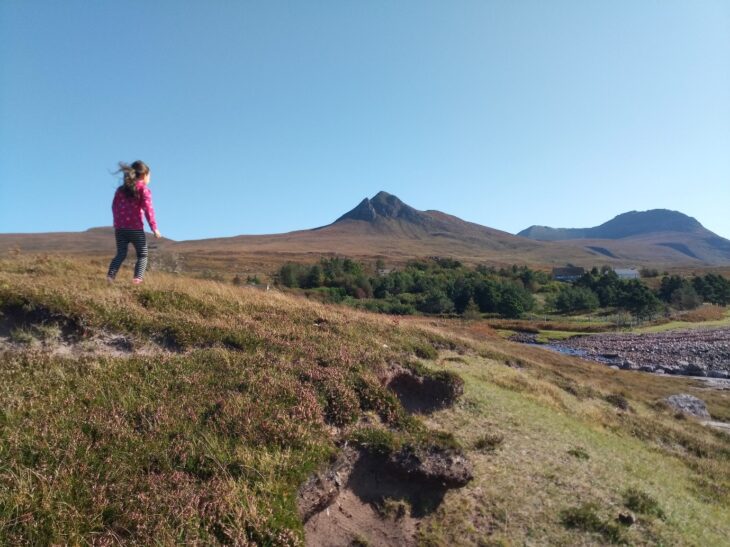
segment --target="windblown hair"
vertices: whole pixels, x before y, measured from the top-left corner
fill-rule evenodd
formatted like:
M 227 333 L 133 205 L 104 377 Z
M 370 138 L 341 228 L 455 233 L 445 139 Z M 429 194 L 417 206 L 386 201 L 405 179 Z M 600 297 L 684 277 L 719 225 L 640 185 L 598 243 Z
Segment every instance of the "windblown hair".
M 115 173 L 123 173 L 123 183 L 118 190 L 122 191 L 129 197 L 136 199 L 140 196 L 137 189 L 137 182 L 148 174 L 150 171 L 149 167 L 143 162 L 141 160 L 137 160 L 130 165 L 119 161 L 119 168 Z

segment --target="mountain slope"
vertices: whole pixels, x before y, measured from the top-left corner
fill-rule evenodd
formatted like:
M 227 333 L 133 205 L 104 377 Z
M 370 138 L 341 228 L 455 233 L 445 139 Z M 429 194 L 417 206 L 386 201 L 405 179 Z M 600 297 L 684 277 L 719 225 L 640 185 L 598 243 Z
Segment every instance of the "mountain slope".
M 652 233 L 661 232 L 698 233 L 705 231 L 709 233 L 697 220 L 680 212 L 663 209 L 656 209 L 642 212 L 634 211 L 621 214 L 610 220 L 598 226 L 589 228 L 555 228 L 534 225 L 516 234 L 536 240 L 555 241 L 573 239 L 619 239 L 627 237 L 644 235 Z
M 279 234 L 251 235 L 183 241 L 150 239 L 153 257 L 173 253 L 184 257 L 187 267 L 193 269 L 235 270 L 265 272 L 286 261 L 313 261 L 324 255 L 344 255 L 359 259 L 386 258 L 393 264 L 424 256 L 447 256 L 473 263 L 489 263 L 495 265 L 526 264 L 545 267 L 570 263 L 586 266 L 608 264 L 624 266 L 630 264 L 664 267 L 730 266 L 730 242 L 703 228 L 699 222 L 680 213 L 658 210 L 641 213 L 626 213 L 598 227 L 585 229 L 556 229 L 534 226 L 516 235 L 470 222 L 436 210 L 419 211 L 384 191 L 366 199 L 330 224 L 322 227 Z M 0 234 L 0 253 L 18 249 L 23 252 L 56 252 L 107 255 L 114 253 L 113 229 L 95 228 L 84 232 L 33 234 Z
M 661 263 L 675 261 L 690 261 L 718 265 L 730 265 L 730 242 L 708 230 L 697 220 L 680 212 L 663 209 L 655 209 L 641 212 L 633 211 L 622 214 L 596 227 L 584 228 L 554 228 L 543 226 L 532 226 L 518 233 L 518 235 L 538 241 L 561 241 L 577 247 L 595 251 L 606 256 L 639 262 L 652 261 Z

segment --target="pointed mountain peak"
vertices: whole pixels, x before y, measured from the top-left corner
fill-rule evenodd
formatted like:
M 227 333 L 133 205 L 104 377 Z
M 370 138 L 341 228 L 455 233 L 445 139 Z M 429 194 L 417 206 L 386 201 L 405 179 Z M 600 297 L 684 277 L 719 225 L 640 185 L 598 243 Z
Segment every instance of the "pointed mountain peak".
M 422 213 L 406 204 L 397 197 L 384 191 L 381 191 L 371 198 L 365 198 L 353 209 L 336 220 L 335 222 L 339 222 L 345 220 L 359 220 L 373 222 L 379 219 L 401 219 L 413 222 L 418 221 Z

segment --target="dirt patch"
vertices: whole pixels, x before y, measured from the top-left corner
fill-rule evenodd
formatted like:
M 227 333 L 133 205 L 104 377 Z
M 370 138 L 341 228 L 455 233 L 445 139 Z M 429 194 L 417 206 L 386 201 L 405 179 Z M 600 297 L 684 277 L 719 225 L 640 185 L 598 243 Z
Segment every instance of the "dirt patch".
M 81 321 L 76 318 L 53 312 L 44 307 L 24 305 L 20 303 L 14 304 L 6 304 L 0 311 L 0 334 L 5 334 L 17 328 L 27 328 L 34 325 L 53 326 L 57 327 L 65 337 L 77 336 L 82 336 L 86 330 Z
M 17 310 L 8 312 L 7 308 L 0 317 L 0 351 L 18 352 L 29 351 L 36 351 L 62 357 L 75 357 L 91 355 L 101 355 L 119 357 L 138 355 L 148 355 L 167 351 L 153 343 L 139 341 L 125 335 L 79 327 L 77 323 L 36 310 L 26 313 Z
M 442 472 L 451 465 L 446 462 L 442 465 L 436 463 L 437 458 L 425 465 L 421 460 L 415 461 L 408 455 L 387 458 L 347 447 L 330 469 L 310 479 L 300 490 L 299 499 L 300 513 L 305 523 L 306 544 L 312 546 L 340 546 L 360 543 L 375 546 L 407 546 L 416 544 L 416 534 L 420 521 L 440 505 L 448 489 L 455 485 L 453 478 L 444 480 L 452 474 Z
M 431 375 L 422 376 L 406 369 L 399 369 L 390 379 L 387 383 L 387 387 L 395 393 L 404 408 L 411 413 L 428 414 L 452 406 L 463 392 L 463 384 L 458 377 L 449 374 L 435 373 Z

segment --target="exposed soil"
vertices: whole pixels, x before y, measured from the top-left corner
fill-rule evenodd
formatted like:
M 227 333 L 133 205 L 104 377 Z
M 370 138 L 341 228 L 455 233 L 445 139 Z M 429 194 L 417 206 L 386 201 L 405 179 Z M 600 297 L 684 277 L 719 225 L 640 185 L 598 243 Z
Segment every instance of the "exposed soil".
M 464 390 L 458 388 L 444 379 L 436 377 L 428 377 L 419 376 L 409 370 L 401 369 L 393 375 L 386 386 L 394 392 L 407 412 L 427 414 L 451 406 Z
M 125 335 L 93 330 L 82 326 L 64 317 L 56 317 L 43 312 L 27 314 L 5 311 L 0 317 L 0 351 L 39 351 L 62 357 L 76 357 L 86 355 L 103 355 L 115 357 L 122 357 L 136 355 L 148 355 L 167 351 L 155 343 L 138 341 Z
M 440 505 L 448 489 L 471 477 L 471 468 L 464 474 L 464 457 L 452 454 L 434 457 L 427 467 L 432 474 L 423 471 L 424 466 L 408 463 L 408 457 L 383 457 L 346 447 L 339 458 L 327 471 L 311 478 L 300 490 L 299 499 L 300 514 L 305 522 L 306 544 L 312 546 L 341 546 L 356 543 L 378 546 L 415 546 L 418 523 Z
M 624 369 L 661 373 L 718 378 L 730 378 L 730 328 L 702 329 L 641 334 L 602 334 L 576 337 L 547 345 L 551 348 Z

